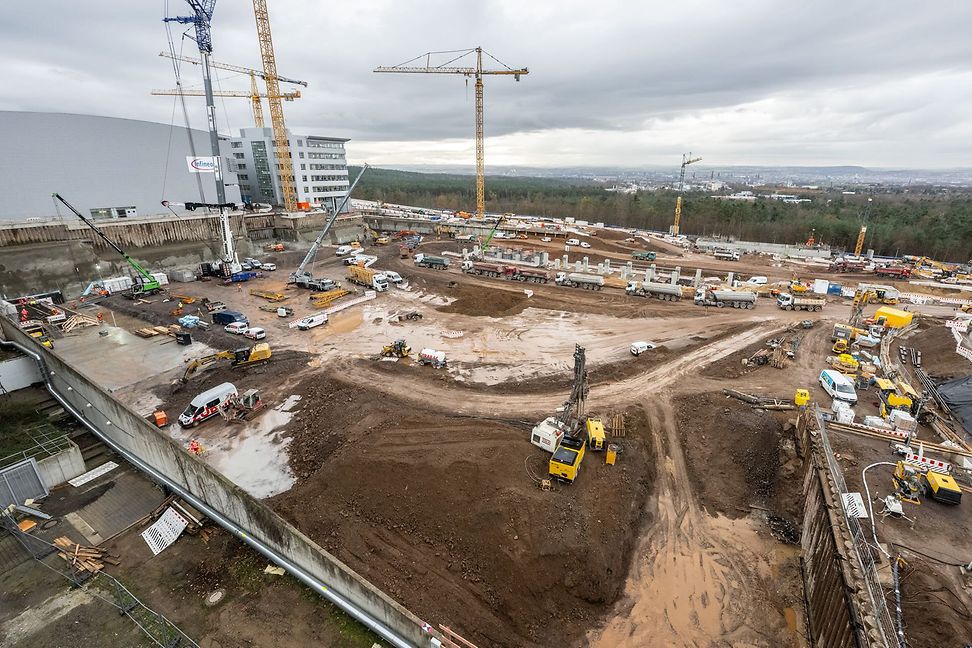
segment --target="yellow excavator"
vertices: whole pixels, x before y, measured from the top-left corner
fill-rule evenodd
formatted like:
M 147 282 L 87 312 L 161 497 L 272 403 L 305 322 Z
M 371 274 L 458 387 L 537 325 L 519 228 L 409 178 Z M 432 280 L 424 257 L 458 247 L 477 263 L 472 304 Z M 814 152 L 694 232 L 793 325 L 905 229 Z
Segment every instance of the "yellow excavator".
M 191 360 L 187 360 L 188 365 L 180 380 L 183 384 L 187 383 L 190 377 L 200 368 L 221 360 L 230 360 L 233 367 L 244 367 L 267 362 L 271 359 L 272 353 L 268 343 L 259 343 L 249 348 L 244 348 L 233 351 L 221 351 Z

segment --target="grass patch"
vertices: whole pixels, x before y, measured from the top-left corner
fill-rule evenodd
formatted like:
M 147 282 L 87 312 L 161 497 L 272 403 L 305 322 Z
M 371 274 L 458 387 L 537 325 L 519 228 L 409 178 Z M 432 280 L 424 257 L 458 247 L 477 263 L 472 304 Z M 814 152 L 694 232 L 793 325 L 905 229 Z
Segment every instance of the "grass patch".
M 38 443 L 30 434 L 31 430 L 48 423 L 47 416 L 36 411 L 33 405 L 18 403 L 12 403 L 4 404 L 0 403 L 0 459 L 24 451 L 34 446 Z

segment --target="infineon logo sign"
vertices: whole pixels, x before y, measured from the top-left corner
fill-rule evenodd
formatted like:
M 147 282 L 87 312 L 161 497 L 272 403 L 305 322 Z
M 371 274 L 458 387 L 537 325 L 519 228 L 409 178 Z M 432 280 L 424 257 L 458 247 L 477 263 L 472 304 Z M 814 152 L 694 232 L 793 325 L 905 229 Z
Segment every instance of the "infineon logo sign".
M 214 173 L 216 165 L 215 158 L 211 156 L 203 157 L 198 157 L 186 156 L 186 161 L 190 172 L 195 173 Z

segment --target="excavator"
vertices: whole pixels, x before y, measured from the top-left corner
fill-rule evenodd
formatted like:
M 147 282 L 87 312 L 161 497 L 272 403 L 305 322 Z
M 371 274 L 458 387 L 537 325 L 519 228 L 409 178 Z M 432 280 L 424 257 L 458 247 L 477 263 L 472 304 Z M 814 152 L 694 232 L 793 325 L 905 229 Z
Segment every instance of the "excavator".
M 221 351 L 189 361 L 186 369 L 179 382 L 186 384 L 191 376 L 202 367 L 209 365 L 220 360 L 230 360 L 233 368 L 250 366 L 267 362 L 271 359 L 272 353 L 268 343 L 259 343 L 249 348 L 244 348 L 233 351 Z

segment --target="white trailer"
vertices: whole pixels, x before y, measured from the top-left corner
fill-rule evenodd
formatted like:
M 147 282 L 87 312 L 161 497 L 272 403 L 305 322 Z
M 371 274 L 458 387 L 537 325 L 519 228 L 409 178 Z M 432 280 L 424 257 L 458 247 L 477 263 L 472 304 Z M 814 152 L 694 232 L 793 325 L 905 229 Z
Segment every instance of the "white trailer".
M 741 291 L 713 290 L 705 287 L 701 287 L 697 289 L 694 300 L 696 305 L 713 306 L 720 308 L 727 306 L 734 308 L 738 308 L 751 309 L 755 307 L 757 298 L 757 293 L 749 291 Z
M 682 297 L 682 290 L 680 286 L 671 284 L 652 282 L 647 282 L 629 281 L 625 291 L 629 295 L 635 296 L 654 297 L 662 300 L 673 301 L 679 301 Z
M 601 290 L 604 284 L 604 278 L 600 276 L 580 273 L 567 273 L 561 272 L 556 274 L 555 282 L 560 285 L 574 287 L 578 287 L 591 290 Z

